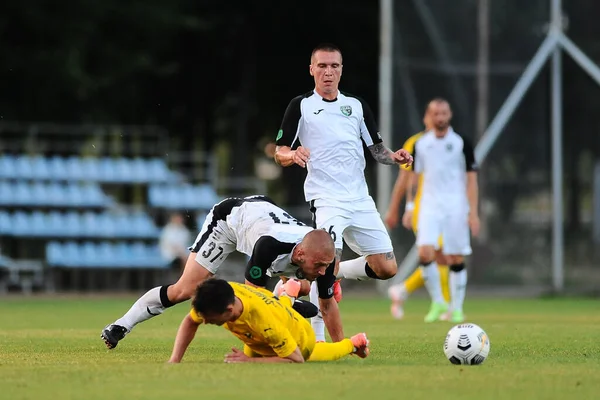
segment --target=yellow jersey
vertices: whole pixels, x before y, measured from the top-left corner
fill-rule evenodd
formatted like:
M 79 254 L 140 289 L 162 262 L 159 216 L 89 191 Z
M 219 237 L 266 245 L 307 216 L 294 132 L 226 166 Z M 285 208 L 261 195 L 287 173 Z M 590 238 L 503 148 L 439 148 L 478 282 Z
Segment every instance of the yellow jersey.
M 413 231 L 416 233 L 420 203 L 422 192 L 423 175 L 420 173 L 418 180 L 418 185 L 416 194 L 413 200 L 415 206 L 412 217 L 412 223 Z M 425 132 L 422 131 L 413 135 L 406 140 L 402 148 L 406 150 L 410 153 L 414 155 L 415 144 Z M 399 167 L 409 171 L 413 171 L 413 166 L 404 164 Z
M 234 282 L 228 282 L 233 288 L 235 296 L 240 300 L 243 306 L 243 310 L 239 318 L 234 321 L 226 323 L 222 326 L 237 337 L 253 352 L 261 356 L 278 356 L 284 358 L 290 355 L 299 347 L 304 359 L 308 359 L 315 346 L 316 340 L 314 332 L 309 322 L 292 308 L 291 298 L 283 297 L 279 300 L 269 291 L 265 289 Z M 188 315 L 197 323 L 202 323 L 203 319 L 193 308 Z

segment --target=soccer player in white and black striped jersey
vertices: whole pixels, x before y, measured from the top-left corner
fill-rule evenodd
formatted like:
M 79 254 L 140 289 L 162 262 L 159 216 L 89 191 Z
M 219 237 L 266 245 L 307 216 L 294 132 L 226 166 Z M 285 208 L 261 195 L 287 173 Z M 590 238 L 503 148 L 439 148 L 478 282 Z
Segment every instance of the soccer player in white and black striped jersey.
M 176 283 L 155 287 L 139 298 L 123 316 L 103 329 L 101 337 L 109 349 L 113 349 L 138 324 L 161 314 L 168 308 L 191 298 L 199 284 L 215 275 L 228 255 L 236 250 L 250 257 L 245 269 L 246 284 L 265 288 L 269 277 L 282 276 L 318 282 L 320 297 L 333 297 L 335 258 L 335 247 L 332 238 L 324 231 L 314 229 L 297 220 L 273 203 L 267 196 L 251 196 L 243 198 L 228 198 L 215 205 L 209 213 L 193 245 L 189 247 L 190 252 L 183 273 Z M 302 315 L 308 318 L 317 315 L 318 310 L 313 304 L 296 300 L 292 306 Z
M 426 287 L 432 299 L 431 307 L 425 318 L 426 322 L 435 322 L 449 309 L 442 295 L 435 251 L 438 247 L 438 237 L 443 236 L 443 253 L 449 266 L 449 280 L 451 304 L 450 321 L 457 323 L 464 322 L 463 308 L 467 279 L 464 257 L 471 254 L 470 233 L 476 236 L 479 232 L 477 166 L 472 145 L 466 138 L 454 131 L 450 124 L 452 113 L 449 103 L 445 99 L 438 98 L 429 102 L 428 109 L 432 119 L 433 128 L 421 136 L 414 146 L 414 161 L 411 189 L 407 194 L 407 201 L 411 202 L 415 195 L 418 178 L 422 175 L 422 184 L 417 234 L 417 243 L 422 272 Z
M 308 93 L 295 97 L 287 107 L 276 141 L 277 147 L 275 157 L 276 162 L 284 167 L 297 164 L 308 169 L 304 186 L 305 200 L 310 203 L 315 227 L 327 230 L 335 241 L 339 271 L 336 276 L 350 279 L 389 279 L 397 273 L 397 266 L 390 237 L 370 195 L 364 174 L 366 164 L 363 148 L 363 142 L 378 162 L 390 165 L 412 163 L 412 156 L 405 150 L 391 151 L 383 144 L 371 109 L 363 99 L 338 90 L 343 68 L 341 50 L 333 44 L 316 46 L 311 55 L 310 74 L 314 77 L 315 88 Z M 340 341 L 344 336 L 335 299 L 318 300 L 313 286 L 311 301 L 319 304 L 322 314 L 312 320 L 318 340 L 324 340 L 323 319 L 333 341 Z M 342 239 L 361 257 L 339 263 L 342 249 Z

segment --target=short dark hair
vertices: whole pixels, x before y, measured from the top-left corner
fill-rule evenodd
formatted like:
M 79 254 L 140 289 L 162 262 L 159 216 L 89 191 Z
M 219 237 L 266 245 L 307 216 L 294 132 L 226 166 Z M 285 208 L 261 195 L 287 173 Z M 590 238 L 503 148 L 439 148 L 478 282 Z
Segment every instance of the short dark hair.
M 435 97 L 429 101 L 426 105 L 424 114 L 426 114 L 428 110 L 430 105 L 434 103 L 445 103 L 449 105 L 450 107 L 450 104 L 448 100 L 442 97 Z
M 312 50 L 311 56 L 311 60 L 316 52 L 318 51 L 333 52 L 338 52 L 343 60 L 343 58 L 342 53 L 340 48 L 334 44 L 330 43 L 322 43 L 318 45 Z
M 235 304 L 235 297 L 233 287 L 226 281 L 221 279 L 213 278 L 205 281 L 199 285 L 196 289 L 195 295 L 192 301 L 192 305 L 195 311 L 201 314 L 211 315 L 224 313 L 229 305 Z

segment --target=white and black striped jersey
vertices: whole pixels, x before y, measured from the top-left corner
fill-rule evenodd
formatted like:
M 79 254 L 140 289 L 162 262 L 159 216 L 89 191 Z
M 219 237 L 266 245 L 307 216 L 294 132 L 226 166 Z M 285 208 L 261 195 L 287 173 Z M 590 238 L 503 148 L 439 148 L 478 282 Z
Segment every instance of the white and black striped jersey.
M 214 231 L 227 237 L 222 239 L 229 243 L 235 243 L 236 250 L 250 257 L 245 273 L 246 279 L 257 286 L 265 287 L 269 277 L 283 276 L 303 278 L 302 272 L 297 265 L 293 264 L 291 258 L 294 247 L 301 242 L 305 235 L 313 229 L 291 216 L 266 196 L 253 196 L 244 198 L 228 198 L 214 206 L 206 218 L 211 222 L 205 225 L 204 232 L 190 250 L 196 253 L 206 240 Z M 317 278 L 320 298 L 330 298 L 333 293 L 333 285 L 335 281 L 334 270 L 335 262 L 327 268 L 326 274 Z
M 413 154 L 414 160 L 413 167 L 415 172 L 422 174 L 422 181 L 421 208 L 429 206 L 446 208 L 446 207 L 469 206 L 466 191 L 466 173 L 472 171 L 477 171 L 478 167 L 475 160 L 473 148 L 470 142 L 450 128 L 444 137 L 438 138 L 433 131 L 426 132 L 415 144 Z
M 363 141 L 367 147 L 382 142 L 372 111 L 365 101 L 357 97 L 340 92 L 335 100 L 324 99 L 314 91 L 294 98 L 287 107 L 276 141 L 276 145 L 293 147 L 297 141 L 311 152 L 307 167 L 307 175 L 304 186 L 305 197 L 306 201 L 322 198 L 343 199 L 349 201 L 365 198 L 369 195 L 364 172 L 366 164 L 364 154 Z

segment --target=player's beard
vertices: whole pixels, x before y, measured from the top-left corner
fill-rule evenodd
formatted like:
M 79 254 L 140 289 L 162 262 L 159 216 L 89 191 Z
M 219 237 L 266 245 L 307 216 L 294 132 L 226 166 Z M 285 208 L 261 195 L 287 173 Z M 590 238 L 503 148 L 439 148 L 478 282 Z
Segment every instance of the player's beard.
M 443 122 L 441 123 L 435 124 L 435 126 L 436 130 L 441 131 L 442 131 L 446 130 L 449 126 L 449 122 Z

